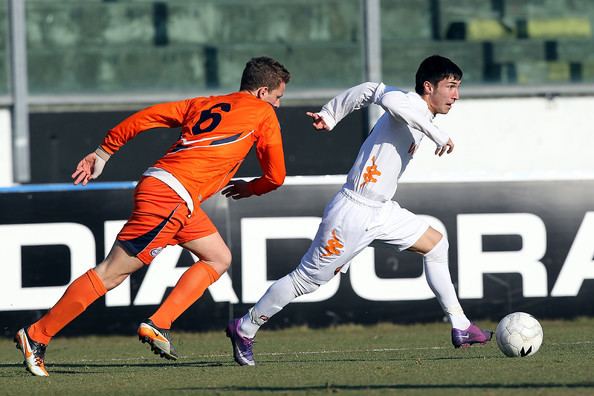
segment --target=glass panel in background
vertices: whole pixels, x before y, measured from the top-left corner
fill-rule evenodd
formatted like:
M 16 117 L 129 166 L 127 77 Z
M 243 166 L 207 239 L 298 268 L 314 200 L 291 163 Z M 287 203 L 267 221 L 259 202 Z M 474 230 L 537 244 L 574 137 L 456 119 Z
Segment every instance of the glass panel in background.
M 464 71 L 464 84 L 509 84 L 528 85 L 589 82 L 594 81 L 594 42 L 592 34 L 594 19 L 594 2 L 587 0 L 495 0 L 489 1 L 467 0 L 382 0 L 382 48 L 384 80 L 401 86 L 412 87 L 412 79 L 417 66 L 422 59 L 435 53 L 449 57 L 461 66 Z
M 8 42 L 9 44 L 8 0 L 0 0 L 0 95 L 4 95 L 9 93 L 9 74 L 10 72 Z
M 253 56 L 266 55 L 278 58 L 292 73 L 291 88 L 313 88 L 344 87 L 360 81 L 363 75 L 361 6 L 359 0 L 295 0 L 291 1 L 273 0 L 217 0 L 188 2 L 190 1 L 168 1 L 170 14 L 169 35 L 172 44 L 176 46 L 187 45 L 204 46 L 204 58 L 208 83 L 234 89 L 238 87 L 241 73 L 246 61 Z
M 361 10 L 359 0 L 296 0 L 289 2 L 281 0 L 186 0 L 154 1 L 133 0 L 111 1 L 89 0 L 85 1 L 61 0 L 53 1 L 27 0 L 27 25 L 30 92 L 34 94 L 165 92 L 193 93 L 210 89 L 224 91 L 237 89 L 245 62 L 251 57 L 262 55 L 274 56 L 293 73 L 292 88 L 323 88 L 348 86 L 361 80 L 363 68 L 361 38 Z
M 385 83 L 409 89 L 414 88 L 414 76 L 419 63 L 428 54 L 434 53 L 435 44 L 432 39 L 431 6 L 431 0 L 381 0 L 380 6 L 382 46 L 382 78 Z
M 465 40 L 459 34 L 460 25 L 458 21 L 466 15 L 482 16 L 487 17 L 493 15 L 491 2 L 468 0 L 451 1 L 443 0 L 381 0 L 382 14 L 382 35 L 383 79 L 389 83 L 410 89 L 414 89 L 414 77 L 419 64 L 425 58 L 436 53 L 448 57 L 458 64 L 464 70 L 464 84 L 483 83 L 484 60 L 483 55 L 483 43 Z
M 594 42 L 592 25 L 594 24 L 594 2 L 586 0 L 506 0 L 502 11 L 503 19 L 515 38 L 515 42 L 508 38 L 493 43 L 493 63 L 500 66 L 506 72 L 509 82 L 525 85 L 543 83 L 569 83 L 578 82 L 589 83 L 594 81 Z

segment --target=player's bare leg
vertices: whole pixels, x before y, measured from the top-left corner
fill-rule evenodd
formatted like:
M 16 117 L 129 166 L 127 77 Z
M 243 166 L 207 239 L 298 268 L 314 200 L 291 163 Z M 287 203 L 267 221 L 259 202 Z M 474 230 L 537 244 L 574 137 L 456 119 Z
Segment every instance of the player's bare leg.
M 96 266 L 95 271 L 108 291 L 116 287 L 120 284 L 131 274 L 143 267 L 144 263 L 136 257 L 131 255 L 117 242 L 115 242 L 110 252 L 103 262 L 102 262 Z

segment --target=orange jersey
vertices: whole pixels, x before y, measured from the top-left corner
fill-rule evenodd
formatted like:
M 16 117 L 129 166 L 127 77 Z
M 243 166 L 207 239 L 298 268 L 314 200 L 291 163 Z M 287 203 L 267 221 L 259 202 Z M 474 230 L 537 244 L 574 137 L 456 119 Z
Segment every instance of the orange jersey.
M 194 98 L 176 102 L 158 104 L 135 113 L 109 131 L 100 147 L 111 155 L 136 135 L 149 129 L 160 127 L 176 128 L 181 127 L 180 139 L 153 166 L 165 170 L 178 179 L 190 194 L 196 205 L 222 189 L 234 175 L 252 146 L 256 143 L 256 154 L 264 175 L 250 182 L 250 187 L 255 194 L 260 195 L 277 188 L 283 183 L 286 174 L 280 127 L 273 107 L 268 103 L 246 92 L 238 92 L 227 95 Z

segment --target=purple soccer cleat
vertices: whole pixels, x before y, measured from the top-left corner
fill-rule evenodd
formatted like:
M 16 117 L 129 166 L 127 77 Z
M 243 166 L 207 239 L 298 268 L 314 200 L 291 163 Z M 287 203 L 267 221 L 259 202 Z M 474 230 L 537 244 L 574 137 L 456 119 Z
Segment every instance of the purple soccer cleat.
M 253 357 L 253 350 L 252 350 L 254 339 L 242 336 L 237 332 L 240 325 L 240 319 L 233 319 L 228 324 L 226 331 L 226 335 L 230 338 L 233 349 L 234 360 L 240 365 L 244 366 L 246 365 L 251 366 L 255 366 L 255 361 Z
M 473 323 L 472 323 L 467 329 L 463 330 L 453 328 L 451 332 L 452 343 L 455 348 L 468 347 L 474 344 L 479 344 L 483 345 L 490 341 L 494 332 L 487 330 L 483 330 Z

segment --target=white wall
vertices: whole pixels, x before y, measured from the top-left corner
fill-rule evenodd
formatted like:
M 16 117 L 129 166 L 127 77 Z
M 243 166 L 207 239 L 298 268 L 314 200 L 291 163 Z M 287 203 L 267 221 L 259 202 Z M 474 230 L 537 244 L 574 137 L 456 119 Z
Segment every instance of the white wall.
M 450 133 L 455 146 L 454 153 L 439 158 L 433 155 L 434 145 L 429 139 L 424 139 L 422 146 L 402 178 L 403 182 L 515 180 L 539 180 L 594 179 L 594 97 L 567 97 L 554 99 L 538 98 L 462 99 L 455 104 L 448 115 L 436 117 L 435 123 Z
M 0 186 L 9 186 L 13 184 L 12 154 L 11 131 L 11 115 L 9 109 L 0 109 Z

